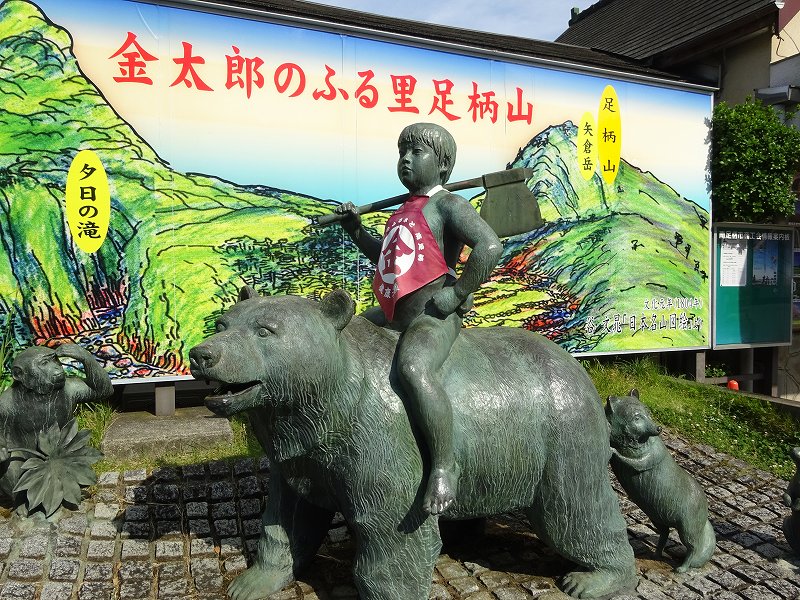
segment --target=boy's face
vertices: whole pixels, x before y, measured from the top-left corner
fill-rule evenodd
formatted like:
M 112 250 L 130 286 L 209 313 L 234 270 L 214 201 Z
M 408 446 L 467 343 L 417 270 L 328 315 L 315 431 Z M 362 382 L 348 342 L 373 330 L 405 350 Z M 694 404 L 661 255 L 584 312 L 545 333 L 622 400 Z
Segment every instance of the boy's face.
M 425 144 L 420 142 L 409 143 L 404 141 L 399 147 L 399 156 L 397 168 L 398 176 L 403 185 L 413 194 L 426 192 L 431 188 L 441 183 L 441 169 L 435 151 Z

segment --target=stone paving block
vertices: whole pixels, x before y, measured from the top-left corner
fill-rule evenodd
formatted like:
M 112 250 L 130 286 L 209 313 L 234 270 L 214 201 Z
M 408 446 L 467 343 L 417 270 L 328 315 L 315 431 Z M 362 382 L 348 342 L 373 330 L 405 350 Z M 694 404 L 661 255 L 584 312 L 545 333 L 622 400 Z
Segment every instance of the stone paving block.
M 20 548 L 19 556 L 23 558 L 34 558 L 41 559 L 47 554 L 50 538 L 47 534 L 39 533 L 23 538 Z
M 150 557 L 150 546 L 149 541 L 137 539 L 127 539 L 122 542 L 121 557 L 123 561 L 130 559 L 146 559 Z
M 191 540 L 190 547 L 190 556 L 195 557 L 201 557 L 215 554 L 215 545 L 213 539 L 209 538 L 196 538 Z
M 125 539 L 150 539 L 152 531 L 151 525 L 147 522 L 127 521 L 123 523 L 121 530 L 121 537 Z
M 187 579 L 188 575 L 187 565 L 182 561 L 180 562 L 173 562 L 161 564 L 158 567 L 158 575 L 159 581 L 164 580 Z
M 225 573 L 235 573 L 240 571 L 244 571 L 247 567 L 246 559 L 241 555 L 237 555 L 225 560 L 223 566 Z
M 86 514 L 75 514 L 66 518 L 62 518 L 59 522 L 58 527 L 61 532 L 70 533 L 76 535 L 83 535 L 88 527 L 88 522 Z
M 249 458 L 234 460 L 233 467 L 233 474 L 240 477 L 254 472 L 256 467 L 255 468 L 254 459 Z
M 70 581 L 72 582 L 77 581 L 81 566 L 79 561 L 71 559 L 62 559 L 56 558 L 51 562 L 49 572 L 49 579 L 56 581 Z
M 205 519 L 192 519 L 188 521 L 188 531 L 190 535 L 200 537 L 211 537 L 211 523 L 209 520 L 204 518 Z
M 238 480 L 238 485 L 239 495 L 244 498 L 260 497 L 263 493 L 259 479 L 255 476 L 248 476 Z
M 180 476 L 178 469 L 174 467 L 162 466 L 154 469 L 151 473 L 151 478 L 159 482 L 172 482 L 178 480 Z
M 207 502 L 187 502 L 185 506 L 185 513 L 188 518 L 204 518 L 208 517 L 209 513 L 209 508 Z
M 231 501 L 221 502 L 211 504 L 211 518 L 215 520 L 224 519 L 235 518 L 237 514 L 237 507 L 235 502 Z
M 778 577 L 778 579 L 765 580 L 764 585 L 783 599 L 786 600 L 797 600 L 800 596 L 800 588 L 785 580 Z
M 155 545 L 155 555 L 156 559 L 165 561 L 172 560 L 177 560 L 183 558 L 184 550 L 184 544 L 182 540 L 180 541 L 157 541 Z
M 120 565 L 119 572 L 120 580 L 124 582 L 139 580 L 144 580 L 149 581 L 153 579 L 153 573 L 154 569 L 152 564 L 148 561 L 136 561 L 133 560 L 124 562 Z
M 156 521 L 155 533 L 157 538 L 168 537 L 176 537 L 181 535 L 183 531 L 181 522 L 177 520 L 173 520 L 169 521 Z
M 73 583 L 55 582 L 47 582 L 42 586 L 41 595 L 41 599 L 52 600 L 71 600 L 73 588 Z
M 150 508 L 146 505 L 134 505 L 126 507 L 124 514 L 124 521 L 148 521 L 150 514 Z
M 0 538 L 0 560 L 6 560 L 9 556 L 11 552 L 14 545 L 14 540 L 10 538 Z
M 221 501 L 234 499 L 235 491 L 233 485 L 230 481 L 214 481 L 209 487 L 209 496 L 212 501 Z
M 44 576 L 43 563 L 41 560 L 29 559 L 18 559 L 9 562 L 8 569 L 8 578 L 14 580 L 31 582 L 40 580 Z
M 131 483 L 139 483 L 145 481 L 147 478 L 147 473 L 146 469 L 137 469 L 135 470 L 128 470 L 123 473 L 123 480 L 126 484 Z
M 475 577 L 471 576 L 448 580 L 448 584 L 461 596 L 465 596 L 479 592 L 483 588 L 482 586 Z
M 11 581 L 7 581 L 2 587 L 2 591 L 0 591 L 0 600 L 34 600 L 36 589 L 35 585 Z
M 752 583 L 759 583 L 769 577 L 768 573 L 762 569 L 752 564 L 740 564 L 732 567 L 730 571 L 732 573 L 745 581 Z
M 199 464 L 197 465 L 186 465 L 181 468 L 184 478 L 197 479 L 205 477 L 206 473 L 205 465 Z
M 96 503 L 94 510 L 95 519 L 113 520 L 118 516 L 121 510 L 119 503 Z
M 216 531 L 219 538 L 227 538 L 235 536 L 239 531 L 239 523 L 234 519 L 219 519 L 215 521 L 210 521 Z
M 117 527 L 112 522 L 104 520 L 99 520 L 92 523 L 90 535 L 94 539 L 98 539 L 111 540 L 115 539 L 118 533 L 119 533 Z
M 242 523 L 243 535 L 248 538 L 257 537 L 261 536 L 262 530 L 262 522 L 260 518 L 246 519 Z M 347 531 L 345 527 L 345 532 Z
M 241 554 L 243 547 L 242 540 L 239 538 L 229 538 L 225 539 L 222 539 L 220 543 L 220 556 L 223 558 L 228 558 L 232 556 L 236 556 Z
M 158 521 L 172 521 L 181 519 L 181 512 L 179 507 L 175 505 L 167 505 L 157 504 L 152 507 L 153 516 Z
M 113 584 L 109 582 L 84 582 L 80 587 L 78 593 L 78 600 L 111 600 L 114 589 Z
M 86 556 L 89 561 L 106 561 L 111 559 L 114 557 L 115 549 L 115 541 L 111 540 L 90 540 L 88 546 Z
M 146 600 L 152 597 L 152 582 L 149 580 L 134 580 L 120 583 L 119 600 Z
M 153 500 L 158 503 L 174 503 L 180 500 L 180 489 L 177 485 L 171 484 L 158 484 L 152 487 Z
M 260 499 L 256 498 L 244 498 L 239 501 L 239 512 L 242 517 L 260 516 L 262 512 L 261 503 Z
M 531 595 L 516 587 L 505 587 L 492 590 L 498 600 L 529 600 Z M 449 598 L 452 597 L 448 595 L 443 598 Z
M 83 577 L 84 581 L 99 582 L 111 582 L 113 577 L 114 568 L 114 564 L 110 562 L 105 563 L 90 563 L 86 564 L 84 575 Z
M 125 502 L 132 504 L 143 504 L 147 502 L 148 494 L 149 491 L 147 487 L 135 485 L 127 485 L 124 490 L 124 496 Z
M 121 474 L 115 471 L 111 471 L 100 474 L 98 477 L 97 485 L 101 487 L 113 487 L 117 486 L 121 478 Z
M 772 592 L 770 589 L 764 586 L 757 585 L 747 588 L 739 593 L 747 600 L 782 600 L 781 597 Z

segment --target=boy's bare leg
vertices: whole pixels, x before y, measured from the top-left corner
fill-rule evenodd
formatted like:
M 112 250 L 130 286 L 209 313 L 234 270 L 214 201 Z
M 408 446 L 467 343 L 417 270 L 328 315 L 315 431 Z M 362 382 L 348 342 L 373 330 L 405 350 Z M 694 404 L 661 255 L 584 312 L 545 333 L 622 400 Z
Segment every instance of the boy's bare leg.
M 439 371 L 448 356 L 462 325 L 461 318 L 454 313 L 445 318 L 424 314 L 414 320 L 400 338 L 397 365 L 402 385 L 409 398 L 414 420 L 427 444 L 431 457 L 431 469 L 423 502 L 423 509 L 431 514 L 439 514 L 446 510 L 456 498 L 459 474 L 454 454 L 452 405 L 441 383 Z

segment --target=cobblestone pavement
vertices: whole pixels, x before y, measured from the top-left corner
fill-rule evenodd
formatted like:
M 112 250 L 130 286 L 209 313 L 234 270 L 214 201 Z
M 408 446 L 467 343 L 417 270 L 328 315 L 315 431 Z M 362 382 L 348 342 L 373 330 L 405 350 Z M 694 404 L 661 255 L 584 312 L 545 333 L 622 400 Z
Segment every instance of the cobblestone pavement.
M 24 528 L 7 518 L 0 519 L 0 599 L 73 600 L 224 599 L 226 586 L 246 565 L 255 549 L 269 468 L 265 459 L 201 464 L 180 468 L 162 468 L 151 473 L 136 471 L 102 474 L 96 495 L 74 512 L 65 512 L 56 523 L 27 524 Z M 782 534 L 782 519 L 789 513 L 780 500 L 787 483 L 710 448 L 691 445 L 665 432 L 665 441 L 680 464 L 692 472 L 707 491 L 719 546 L 711 562 L 702 569 L 678 576 L 672 570 L 683 551 L 674 532 L 663 561 L 651 557 L 658 537 L 644 514 L 624 497 L 620 496 L 640 576 L 639 587 L 618 598 L 655 600 L 709 598 L 724 600 L 784 600 L 800 598 L 800 559 L 793 555 Z M 442 525 L 446 545 L 433 573 L 432 600 L 483 600 L 566 599 L 555 585 L 571 566 L 548 549 L 532 534 L 521 515 L 509 514 L 490 519 L 483 530 L 474 524 Z M 295 585 L 269 597 L 273 600 L 344 600 L 357 598 L 351 576 L 352 543 L 345 524 L 335 521 L 316 559 Z

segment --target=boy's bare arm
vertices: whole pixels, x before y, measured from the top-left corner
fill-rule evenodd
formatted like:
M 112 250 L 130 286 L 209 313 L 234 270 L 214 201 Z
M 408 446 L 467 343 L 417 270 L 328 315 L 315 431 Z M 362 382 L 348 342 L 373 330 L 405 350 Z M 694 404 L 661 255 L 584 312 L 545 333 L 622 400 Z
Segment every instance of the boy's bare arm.
M 360 216 L 355 206 L 350 202 L 346 202 L 335 208 L 335 213 L 343 215 L 341 225 L 364 255 L 374 264 L 378 263 L 382 243 L 380 239 L 376 238 L 368 233 L 362 225 Z
M 452 194 L 440 203 L 445 229 L 445 235 L 454 236 L 472 249 L 459 277 L 454 286 L 442 289 L 434 297 L 434 302 L 438 310 L 444 314 L 450 314 L 488 279 L 503 253 L 502 243 L 490 226 L 483 220 L 471 204 L 460 196 Z

